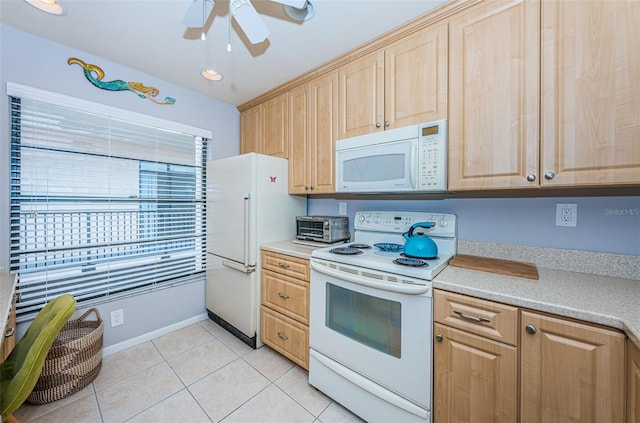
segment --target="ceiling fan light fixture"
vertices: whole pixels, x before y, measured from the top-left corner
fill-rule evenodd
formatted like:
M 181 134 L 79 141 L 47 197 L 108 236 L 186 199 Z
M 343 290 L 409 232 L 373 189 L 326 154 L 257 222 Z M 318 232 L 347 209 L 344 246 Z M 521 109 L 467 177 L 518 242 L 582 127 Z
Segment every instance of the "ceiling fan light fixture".
M 290 5 L 282 5 L 285 12 L 290 18 L 301 22 L 310 20 L 315 14 L 315 7 L 311 2 L 307 0 L 302 8 L 298 8 Z
M 55 0 L 25 0 L 28 4 L 40 10 L 50 14 L 59 16 L 63 16 L 67 14 L 66 8 Z
M 203 69 L 201 73 L 202 77 L 208 80 L 215 81 L 219 81 L 223 79 L 223 75 L 218 72 L 212 69 Z
M 269 31 L 264 22 L 257 12 L 253 5 L 247 0 L 232 0 L 230 7 L 232 15 L 244 33 L 252 44 L 256 44 L 264 41 L 269 35 Z

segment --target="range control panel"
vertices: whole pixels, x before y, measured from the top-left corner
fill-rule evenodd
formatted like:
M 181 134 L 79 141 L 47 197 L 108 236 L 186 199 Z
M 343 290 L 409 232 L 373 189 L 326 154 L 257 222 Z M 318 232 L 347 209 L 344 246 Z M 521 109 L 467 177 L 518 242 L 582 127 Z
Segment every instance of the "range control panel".
M 456 237 L 457 226 L 456 225 L 456 215 L 436 212 L 413 212 L 403 211 L 399 212 L 389 211 L 379 211 L 371 212 L 359 211 L 355 213 L 354 229 L 363 231 L 378 232 L 403 233 L 407 232 L 415 223 L 430 222 L 434 225 L 430 228 L 426 228 L 415 229 L 414 232 L 423 233 L 433 236 L 446 237 Z

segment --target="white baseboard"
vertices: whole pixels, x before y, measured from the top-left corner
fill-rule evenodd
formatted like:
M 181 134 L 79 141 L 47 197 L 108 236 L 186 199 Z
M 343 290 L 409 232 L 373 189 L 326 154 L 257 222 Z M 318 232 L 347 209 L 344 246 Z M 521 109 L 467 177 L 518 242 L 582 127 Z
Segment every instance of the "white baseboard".
M 110 346 L 103 348 L 103 357 L 111 355 L 126 349 L 153 339 L 171 332 L 188 326 L 201 321 L 208 319 L 207 313 L 199 315 L 144 334 Z

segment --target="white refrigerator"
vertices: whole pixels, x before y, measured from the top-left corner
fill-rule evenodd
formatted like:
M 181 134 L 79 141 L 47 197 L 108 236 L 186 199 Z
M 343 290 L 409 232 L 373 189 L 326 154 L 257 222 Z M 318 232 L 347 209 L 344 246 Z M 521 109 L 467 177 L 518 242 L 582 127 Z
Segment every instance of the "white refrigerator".
M 288 194 L 288 160 L 254 153 L 249 153 L 209 162 L 207 166 L 207 204 L 206 208 L 207 234 L 207 260 L 205 302 L 209 317 L 247 344 L 254 348 L 262 346 L 260 338 L 260 285 L 261 273 L 260 244 L 295 239 L 295 216 L 306 215 L 306 198 Z

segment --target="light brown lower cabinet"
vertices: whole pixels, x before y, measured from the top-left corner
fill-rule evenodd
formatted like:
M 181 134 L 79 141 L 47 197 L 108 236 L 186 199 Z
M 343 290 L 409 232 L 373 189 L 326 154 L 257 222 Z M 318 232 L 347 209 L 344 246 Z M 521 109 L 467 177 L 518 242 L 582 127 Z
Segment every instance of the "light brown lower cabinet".
M 627 423 L 640 423 L 640 348 L 634 344 L 630 339 L 627 339 L 627 394 L 626 399 L 627 403 L 626 410 L 626 419 Z
M 434 367 L 434 422 L 498 422 L 511 423 L 517 420 L 517 350 L 518 348 L 435 323 L 435 333 L 441 341 L 436 341 L 434 345 L 435 354 Z
M 550 422 L 617 423 L 626 423 L 640 423 L 638 405 L 640 401 L 640 350 L 627 340 L 625 369 L 625 335 L 616 330 L 530 310 L 504 308 L 498 314 L 499 306 L 512 307 L 490 301 L 434 290 L 434 423 L 455 422 L 499 422 L 546 423 Z M 486 335 L 505 323 L 493 320 L 510 316 L 519 326 L 519 338 L 515 346 L 504 342 L 502 336 L 491 339 Z
M 4 339 L 2 341 L 0 352 L 0 362 L 4 361 L 12 351 L 15 345 L 16 339 L 16 310 L 17 294 L 15 294 L 12 301 L 10 312 L 8 318 L 6 327 L 5 334 L 3 334 Z
M 601 422 L 618 423 L 624 422 L 625 336 L 617 331 L 565 319 L 528 311 L 521 311 L 521 318 L 521 415 L 522 423 L 566 422 L 597 423 Z
M 308 370 L 309 356 L 309 260 L 268 251 L 262 251 L 261 298 L 261 339 L 265 344 L 302 367 Z

